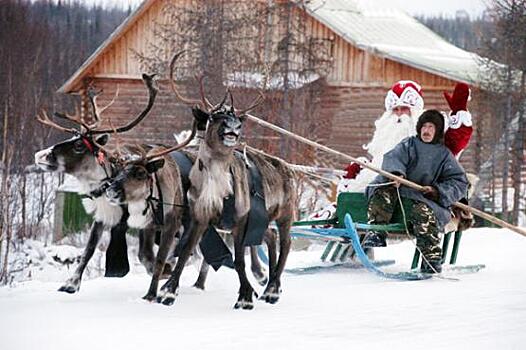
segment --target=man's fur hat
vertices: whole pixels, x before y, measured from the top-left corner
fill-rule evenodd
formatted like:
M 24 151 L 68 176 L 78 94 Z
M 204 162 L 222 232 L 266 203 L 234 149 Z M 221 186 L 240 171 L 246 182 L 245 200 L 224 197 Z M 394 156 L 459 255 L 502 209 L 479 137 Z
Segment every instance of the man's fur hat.
M 439 143 L 444 144 L 445 123 L 445 119 L 443 115 L 439 111 L 435 110 L 428 110 L 423 112 L 419 118 L 416 127 L 417 135 L 420 140 L 421 138 L 421 129 L 424 123 L 429 122 L 434 124 L 436 128 L 435 136 L 431 142 L 434 144 Z

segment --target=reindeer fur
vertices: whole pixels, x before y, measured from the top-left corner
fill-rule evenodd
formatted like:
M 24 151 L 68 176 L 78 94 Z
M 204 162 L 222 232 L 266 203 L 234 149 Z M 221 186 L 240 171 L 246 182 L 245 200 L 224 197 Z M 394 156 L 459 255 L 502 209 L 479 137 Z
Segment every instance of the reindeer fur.
M 252 298 L 253 290 L 245 273 L 244 250 L 243 242 L 248 213 L 250 209 L 250 196 L 248 182 L 248 170 L 245 162 L 234 155 L 232 144 L 232 135 L 236 135 L 236 144 L 238 140 L 242 120 L 232 113 L 220 111 L 210 115 L 204 141 L 200 145 L 197 159 L 190 173 L 191 187 L 188 194 L 192 219 L 192 228 L 189 242 L 182 252 L 171 277 L 161 289 L 159 301 L 168 306 L 175 301 L 181 272 L 188 257 L 210 223 L 218 223 L 221 215 L 224 196 L 235 195 L 236 220 L 232 232 L 234 237 L 235 265 L 241 284 L 236 308 L 253 309 Z M 271 257 L 269 266 L 270 270 L 269 282 L 262 297 L 266 302 L 275 303 L 279 299 L 280 287 L 280 279 L 290 247 L 290 227 L 293 220 L 293 208 L 294 198 L 293 181 L 294 173 L 283 161 L 257 154 L 251 153 L 251 159 L 261 172 L 267 209 L 271 220 L 277 220 L 280 237 L 280 251 L 279 262 L 275 264 L 275 256 Z

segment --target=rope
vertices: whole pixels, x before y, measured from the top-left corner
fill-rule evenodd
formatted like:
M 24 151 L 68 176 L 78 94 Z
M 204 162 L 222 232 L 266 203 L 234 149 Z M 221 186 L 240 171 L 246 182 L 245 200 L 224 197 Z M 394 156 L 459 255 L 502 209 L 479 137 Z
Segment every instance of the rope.
M 278 160 L 285 163 L 288 166 L 295 171 L 298 171 L 303 173 L 314 178 L 324 181 L 330 184 L 336 184 L 335 180 L 331 179 L 318 175 L 312 173 L 306 170 L 306 168 L 314 168 L 316 167 L 311 167 L 300 165 L 291 164 L 280 158 L 269 154 L 256 148 L 249 146 L 245 141 L 239 144 L 243 147 L 243 151 L 246 156 L 246 149 L 251 151 L 265 156 L 274 159 Z M 338 170 L 333 170 L 336 172 L 341 172 Z M 345 174 L 345 171 L 340 171 Z M 324 169 L 323 167 L 318 169 Z
M 343 158 L 354 162 L 365 168 L 369 169 L 387 178 L 395 180 L 408 187 L 418 190 L 423 190 L 422 186 L 373 166 L 358 159 L 318 143 L 305 138 L 254 116 L 250 114 L 246 114 L 246 117 L 252 121 L 258 124 L 295 139 L 301 142 L 309 145 L 313 147 Z M 507 228 L 526 237 L 526 229 L 510 224 L 504 221 L 482 211 L 459 202 L 452 203 L 452 205 L 466 211 L 472 212 L 473 214 L 478 216 L 502 227 Z

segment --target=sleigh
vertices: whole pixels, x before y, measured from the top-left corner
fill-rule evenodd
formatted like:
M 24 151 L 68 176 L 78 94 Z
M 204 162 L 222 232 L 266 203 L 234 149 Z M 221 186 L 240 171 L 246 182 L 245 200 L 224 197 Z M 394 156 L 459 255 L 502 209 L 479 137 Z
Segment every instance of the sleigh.
M 362 264 L 371 266 L 366 266 L 387 277 L 415 279 L 420 279 L 424 277 L 415 273 L 388 274 L 383 273 L 375 267 L 387 262 L 371 262 L 362 249 L 359 242 L 360 237 L 368 230 L 387 232 L 389 238 L 408 238 L 404 218 L 410 215 L 410 202 L 402 197 L 403 212 L 398 204 L 390 224 L 380 225 L 367 224 L 367 199 L 363 193 L 340 193 L 337 199 L 336 212 L 333 218 L 325 220 L 319 220 L 299 221 L 294 223 L 291 232 L 292 237 L 322 240 L 328 242 L 321 256 L 322 262 L 342 263 L 356 256 Z M 453 242 L 451 251 L 449 255 L 449 265 L 455 265 L 457 260 L 462 234 L 462 230 L 453 230 L 443 234 L 442 251 L 442 261 L 447 264 L 448 250 L 452 237 Z M 411 271 L 419 267 L 420 257 L 420 252 L 415 248 L 411 267 Z M 479 269 L 484 266 L 478 265 Z

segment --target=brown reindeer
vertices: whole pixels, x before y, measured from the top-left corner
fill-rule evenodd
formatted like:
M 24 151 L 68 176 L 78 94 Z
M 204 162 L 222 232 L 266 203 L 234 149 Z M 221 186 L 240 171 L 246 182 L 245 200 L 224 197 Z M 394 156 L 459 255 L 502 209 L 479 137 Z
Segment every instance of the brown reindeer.
M 197 103 L 208 109 L 194 108 L 193 113 L 198 125 L 206 125 L 204 139 L 200 144 L 197 159 L 190 173 L 191 186 L 188 193 L 192 223 L 189 243 L 184 247 L 170 278 L 161 288 L 159 301 L 166 305 L 173 305 L 179 285 L 179 279 L 186 261 L 210 223 L 218 223 L 223 210 L 223 202 L 226 197 L 235 196 L 235 220 L 232 230 L 235 254 L 235 268 L 240 281 L 239 296 L 234 308 L 253 309 L 252 295 L 254 291 L 246 276 L 244 256 L 245 249 L 244 244 L 247 220 L 250 208 L 249 173 L 247 161 L 257 168 L 261 174 L 263 189 L 263 193 L 258 194 L 265 197 L 265 206 L 271 220 L 275 220 L 279 229 L 280 245 L 279 259 L 276 265 L 276 256 L 270 256 L 269 269 L 269 282 L 261 298 L 267 302 L 274 303 L 278 301 L 281 290 L 281 277 L 290 248 L 290 229 L 293 219 L 294 192 L 293 187 L 294 172 L 282 161 L 250 152 L 250 161 L 236 156 L 233 148 L 238 145 L 243 121 L 243 115 L 258 104 L 260 99 L 248 109 L 237 112 L 234 108 L 231 94 L 229 107 L 225 106 L 226 97 L 217 107 L 210 104 L 204 95 L 203 88 L 201 83 L 201 101 L 182 100 L 188 103 Z M 173 90 L 177 90 L 171 78 Z
M 83 204 L 87 212 L 92 214 L 94 218 L 88 242 L 83 254 L 79 265 L 73 275 L 59 290 L 68 293 L 74 293 L 79 290 L 83 272 L 93 254 L 105 227 L 111 230 L 111 239 L 106 256 L 106 276 L 119 277 L 126 275 L 129 269 L 125 236 L 127 225 L 128 212 L 126 206 L 112 206 L 103 195 L 107 179 L 111 177 L 114 167 L 103 146 L 108 142 L 109 137 L 108 133 L 120 133 L 130 130 L 146 117 L 153 105 L 157 94 L 157 90 L 153 82 L 153 76 L 143 74 L 143 79 L 149 94 L 148 103 L 144 110 L 129 123 L 115 129 L 100 129 L 101 122 L 100 115 L 113 101 L 104 108 L 98 108 L 96 101 L 96 94 L 90 91 L 90 99 L 92 106 L 94 123 L 87 123 L 79 116 L 72 116 L 56 113 L 56 117 L 69 120 L 80 126 L 80 129 L 68 128 L 58 124 L 45 114 L 37 116 L 38 120 L 44 124 L 64 132 L 73 134 L 72 138 L 35 153 L 35 163 L 45 171 L 54 172 L 64 172 L 77 178 L 80 184 L 79 194 L 84 195 Z M 109 261 L 117 261 L 116 266 L 109 265 Z
M 129 214 L 127 222 L 129 227 L 144 229 L 143 239 L 144 243 L 140 253 L 141 261 L 152 275 L 151 283 L 147 293 L 143 298 L 150 301 L 155 300 L 159 281 L 163 273 L 168 275 L 172 270 L 168 267 L 165 272 L 165 265 L 168 255 L 173 249 L 175 238 L 178 234 L 182 234 L 182 220 L 184 204 L 184 196 L 181 173 L 175 160 L 171 157 L 170 153 L 184 147 L 191 141 L 195 134 L 195 127 L 187 140 L 180 145 L 168 148 L 160 147 L 155 147 L 146 152 L 139 147 L 129 154 L 120 157 L 122 162 L 117 173 L 110 181 L 109 186 L 106 190 L 106 196 L 113 205 L 127 205 Z M 157 230 L 161 232 L 158 252 L 154 264 L 150 264 L 148 260 L 144 261 L 144 254 L 153 254 L 152 248 Z

